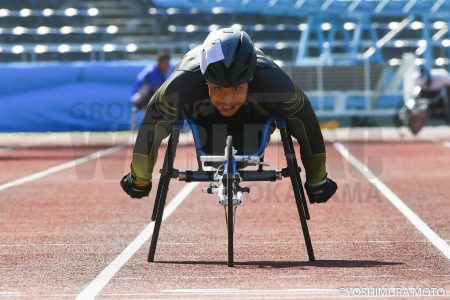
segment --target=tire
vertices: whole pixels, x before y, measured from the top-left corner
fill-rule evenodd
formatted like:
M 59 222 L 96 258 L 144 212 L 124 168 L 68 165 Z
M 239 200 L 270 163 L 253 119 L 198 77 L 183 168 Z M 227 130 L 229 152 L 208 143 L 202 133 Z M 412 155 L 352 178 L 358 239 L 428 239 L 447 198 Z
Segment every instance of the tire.
M 227 219 L 228 241 L 228 266 L 230 267 L 234 266 L 234 247 L 233 242 L 234 228 L 233 205 L 233 170 L 231 160 L 232 162 L 232 136 L 228 136 L 226 142 L 227 151 L 226 155 L 227 165 L 227 181 L 226 179 L 227 187 L 227 198 L 228 202 L 227 211 Z

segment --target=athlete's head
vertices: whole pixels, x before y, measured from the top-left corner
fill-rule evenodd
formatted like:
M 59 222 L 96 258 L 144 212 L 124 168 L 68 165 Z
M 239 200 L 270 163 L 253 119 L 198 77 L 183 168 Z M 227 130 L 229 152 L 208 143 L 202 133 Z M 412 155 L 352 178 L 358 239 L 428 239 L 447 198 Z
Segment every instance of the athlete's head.
M 208 87 L 211 100 L 216 109 L 224 116 L 228 117 L 234 115 L 245 102 L 248 90 L 248 82 L 252 79 L 256 65 L 256 51 L 252 41 L 246 32 L 231 28 L 225 28 L 210 33 L 203 44 L 200 59 L 200 65 L 201 71 L 208 83 Z

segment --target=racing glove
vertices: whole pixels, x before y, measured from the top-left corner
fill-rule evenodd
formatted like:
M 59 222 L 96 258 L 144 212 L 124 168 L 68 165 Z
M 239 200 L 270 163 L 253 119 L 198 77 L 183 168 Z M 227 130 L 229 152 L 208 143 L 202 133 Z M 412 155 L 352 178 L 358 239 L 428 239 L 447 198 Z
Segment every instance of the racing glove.
M 326 176 L 323 180 L 317 183 L 313 184 L 305 183 L 305 187 L 310 203 L 320 203 L 328 201 L 333 195 L 336 192 L 337 188 L 337 184 Z
M 134 184 L 134 180 L 132 175 L 133 174 L 129 173 L 124 176 L 120 182 L 120 184 L 123 190 L 132 198 L 141 198 L 149 195 L 150 192 L 152 187 L 152 183 L 150 182 L 147 186 L 143 187 L 139 187 Z

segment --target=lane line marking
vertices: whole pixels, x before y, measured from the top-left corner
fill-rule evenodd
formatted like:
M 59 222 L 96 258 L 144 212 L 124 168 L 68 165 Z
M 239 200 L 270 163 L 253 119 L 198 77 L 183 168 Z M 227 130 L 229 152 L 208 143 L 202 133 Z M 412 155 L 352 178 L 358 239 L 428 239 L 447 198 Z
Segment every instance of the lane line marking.
M 73 243 L 69 244 L 63 243 L 45 243 L 41 244 L 31 243 L 29 244 L 0 244 L 0 247 L 34 247 L 32 248 L 41 247 L 70 247 L 109 246 L 123 246 L 127 244 L 125 243 L 83 243 Z M 337 244 L 360 243 L 365 243 L 363 244 L 372 243 L 430 243 L 430 240 L 424 240 L 386 241 L 382 241 L 362 240 L 358 241 L 354 240 L 344 240 L 340 241 L 315 241 L 316 244 Z M 193 242 L 159 242 L 158 245 L 199 245 L 199 243 Z M 272 244 L 275 242 L 259 241 L 246 241 L 244 242 L 240 242 L 237 244 L 253 244 L 258 243 L 268 244 Z M 300 241 L 277 241 L 276 244 L 304 244 L 304 242 Z M 216 245 L 221 244 L 225 245 L 228 243 L 219 241 L 220 242 L 201 242 L 200 245 Z M 447 239 L 446 242 L 450 242 Z
M 442 144 L 446 147 L 450 148 L 450 141 L 444 141 Z
M 90 244 L 88 243 L 84 244 L 82 243 L 64 244 L 57 243 L 53 244 L 49 243 L 39 244 L 32 243 L 28 244 L 0 244 L 0 247 L 70 247 L 75 246 L 73 247 L 86 246 L 97 246 L 95 247 L 102 246 L 122 246 L 127 243 L 109 243 L 101 244 L 103 243 L 97 244 L 94 243 Z
M 450 246 L 438 235 L 416 214 L 389 188 L 369 170 L 367 166 L 366 166 L 350 153 L 350 152 L 342 143 L 334 143 L 333 146 L 345 159 L 349 161 L 351 165 L 357 169 L 360 173 L 366 177 L 368 181 L 378 189 L 385 197 L 392 204 L 432 243 L 435 247 L 441 251 L 448 260 L 450 260 Z
M 23 145 L 17 144 L 19 145 L 5 146 L 0 146 L 0 154 L 5 153 L 16 150 L 26 150 L 30 148 L 42 146 L 45 146 L 48 142 L 56 139 L 56 136 L 52 135 L 49 136 L 41 137 L 39 141 L 28 144 Z
M 6 291 L 4 292 L 0 292 L 0 296 L 18 296 L 23 294 L 20 292 L 10 292 Z
M 311 295 L 305 294 L 285 293 L 287 294 L 280 293 L 276 293 L 272 295 L 258 294 L 234 294 L 230 295 L 224 294 L 203 294 L 199 295 L 187 293 L 188 294 L 171 294 L 149 293 L 115 293 L 101 294 L 105 297 L 116 297 L 121 300 L 125 297 L 143 297 L 146 299 L 175 299 L 173 298 L 167 298 L 167 296 L 176 296 L 176 299 L 192 300 L 207 299 L 211 299 L 211 295 L 214 295 L 214 300 L 224 300 L 237 299 L 241 300 L 246 299 L 253 300 L 258 299 L 265 300 L 272 299 L 276 300 L 285 299 L 293 299 L 298 300 L 300 296 L 303 299 L 330 299 L 330 295 L 334 298 L 355 298 L 355 296 L 341 295 L 337 292 L 331 295 L 328 293 L 319 294 L 315 293 Z M 25 297 L 33 299 L 36 298 L 50 298 L 72 297 L 77 294 L 19 294 L 17 295 L 7 295 L 7 297 Z M 0 297 L 2 297 L 1 293 Z
M 18 147 L 12 146 L 8 147 L 0 147 L 0 154 L 5 153 L 12 151 L 16 149 L 18 149 Z M 0 294 L 1 296 L 1 292 Z
M 272 295 L 254 294 L 241 294 L 230 295 L 224 294 L 212 294 L 213 296 L 206 294 L 207 295 L 185 294 L 176 294 L 176 298 L 156 298 L 159 297 L 169 296 L 165 294 L 141 294 L 137 295 L 131 294 L 105 294 L 105 296 L 110 297 L 117 297 L 120 299 L 129 296 L 134 297 L 138 296 L 153 299 L 172 299 L 195 300 L 208 300 L 212 299 L 217 300 L 230 300 L 234 299 L 239 300 L 276 300 L 287 299 L 291 300 L 306 299 L 325 299 L 329 300 L 331 296 L 335 299 L 342 299 L 355 298 L 354 296 L 342 295 L 344 296 L 339 295 L 336 291 L 336 293 L 331 295 L 327 293 L 322 295 L 320 294 L 312 294 L 314 295 L 302 294 L 299 295 L 295 294 L 276 294 Z M 171 296 L 175 296 L 173 293 Z
M 126 146 L 120 145 L 94 152 L 90 154 L 68 162 L 58 165 L 49 168 L 27 176 L 5 183 L 0 185 L 0 191 L 23 184 L 29 182 L 39 179 L 44 177 L 61 171 L 99 158 L 108 155 L 112 154 L 119 151 Z
M 77 296 L 76 300 L 93 299 L 102 290 L 115 275 L 128 261 L 147 241 L 153 234 L 155 222 L 151 221 L 144 229 L 108 266 L 100 272 L 98 276 Z M 183 187 L 183 188 L 169 203 L 165 209 L 162 221 L 165 221 L 187 197 L 200 182 L 191 182 Z
M 430 243 L 430 240 L 407 240 L 403 241 L 393 240 L 385 240 L 387 241 L 381 240 L 349 240 L 327 241 L 314 241 L 314 243 L 319 244 L 330 244 L 365 243 L 363 244 L 370 243 Z M 246 244 L 271 244 L 275 243 L 280 244 L 305 244 L 305 241 L 276 241 L 268 242 L 270 241 L 248 240 L 244 241 L 239 241 L 234 243 L 243 245 Z M 228 243 L 225 241 L 215 241 L 213 242 L 162 242 L 159 244 L 174 245 L 200 245 L 198 244 L 207 245 L 211 244 L 214 245 L 222 244 L 225 245 Z M 2 246 L 0 243 L 0 247 Z
M 281 289 L 250 289 L 228 288 L 194 289 L 164 289 L 160 290 L 160 293 L 165 293 L 196 294 L 220 294 L 224 293 L 229 294 L 284 294 L 315 293 L 337 293 L 339 289 L 315 288 L 303 288 Z

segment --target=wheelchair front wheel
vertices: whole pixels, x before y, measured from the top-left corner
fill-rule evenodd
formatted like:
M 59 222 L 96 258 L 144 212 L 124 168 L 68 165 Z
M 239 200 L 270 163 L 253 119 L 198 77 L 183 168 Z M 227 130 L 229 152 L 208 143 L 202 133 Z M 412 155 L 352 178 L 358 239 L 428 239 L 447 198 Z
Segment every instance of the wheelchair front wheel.
M 232 140 L 232 136 L 228 136 L 226 142 L 226 147 L 227 151 L 226 155 L 227 167 L 226 185 L 227 193 L 227 220 L 228 242 L 228 266 L 230 267 L 234 266 L 234 253 L 233 240 L 234 228 L 233 205 L 233 171 L 232 144 L 233 146 Z

